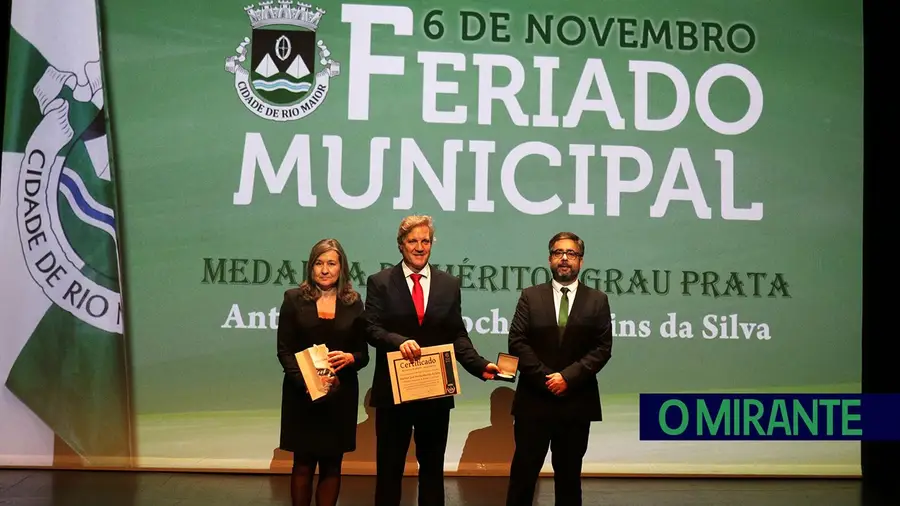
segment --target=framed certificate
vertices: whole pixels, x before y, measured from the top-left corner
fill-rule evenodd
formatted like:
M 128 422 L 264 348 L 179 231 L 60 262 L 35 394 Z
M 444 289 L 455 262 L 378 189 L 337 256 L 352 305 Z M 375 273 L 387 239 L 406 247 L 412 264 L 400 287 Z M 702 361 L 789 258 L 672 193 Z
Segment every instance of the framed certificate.
M 399 404 L 412 401 L 451 396 L 461 393 L 461 389 L 453 345 L 449 344 L 421 348 L 421 355 L 418 360 L 411 362 L 403 357 L 400 351 L 391 352 L 387 353 L 387 357 L 393 393 L 394 403 Z

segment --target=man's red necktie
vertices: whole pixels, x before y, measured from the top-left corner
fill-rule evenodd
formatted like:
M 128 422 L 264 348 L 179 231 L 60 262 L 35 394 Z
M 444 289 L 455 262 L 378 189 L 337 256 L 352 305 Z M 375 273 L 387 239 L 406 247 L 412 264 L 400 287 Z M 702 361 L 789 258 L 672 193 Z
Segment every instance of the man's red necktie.
M 413 282 L 412 296 L 418 318 L 419 324 L 422 325 L 425 313 L 424 304 L 424 293 L 420 281 L 422 274 L 414 273 L 410 275 Z

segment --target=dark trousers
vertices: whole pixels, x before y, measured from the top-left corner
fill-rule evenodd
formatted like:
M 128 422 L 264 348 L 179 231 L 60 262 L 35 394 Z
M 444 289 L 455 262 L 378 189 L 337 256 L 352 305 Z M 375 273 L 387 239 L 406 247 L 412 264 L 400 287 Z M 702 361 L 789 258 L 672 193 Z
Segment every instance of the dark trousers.
M 374 503 L 378 506 L 399 506 L 401 498 L 401 485 L 405 463 L 411 437 L 414 433 L 416 453 L 419 468 L 418 473 L 418 506 L 441 506 L 445 505 L 444 484 L 444 458 L 447 444 L 450 414 L 450 408 L 435 408 L 432 403 L 426 401 L 419 403 L 404 404 L 376 408 L 376 459 L 377 471 Z
M 514 433 L 516 447 L 511 466 L 506 506 L 532 506 L 537 480 L 549 448 L 551 455 L 551 461 L 554 472 L 555 502 L 556 506 L 582 506 L 581 474 L 582 463 L 588 444 L 590 421 L 584 420 L 556 420 L 548 418 L 520 417 L 515 418 Z

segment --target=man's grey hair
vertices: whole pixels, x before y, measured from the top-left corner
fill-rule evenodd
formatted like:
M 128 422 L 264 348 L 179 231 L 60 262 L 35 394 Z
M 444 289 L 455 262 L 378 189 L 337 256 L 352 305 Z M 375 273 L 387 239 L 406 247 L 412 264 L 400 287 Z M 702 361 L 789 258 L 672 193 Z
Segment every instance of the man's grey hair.
M 403 243 L 410 231 L 417 227 L 424 225 L 428 227 L 432 243 L 434 240 L 434 224 L 432 216 L 422 215 L 412 215 L 404 218 L 401 222 L 398 230 L 397 239 L 398 245 Z

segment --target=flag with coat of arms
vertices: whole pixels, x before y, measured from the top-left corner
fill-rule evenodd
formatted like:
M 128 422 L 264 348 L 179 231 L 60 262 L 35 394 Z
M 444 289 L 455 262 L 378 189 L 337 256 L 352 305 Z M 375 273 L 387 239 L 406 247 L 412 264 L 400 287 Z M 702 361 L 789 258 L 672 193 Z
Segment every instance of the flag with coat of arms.
M 3 323 L 0 344 L 0 465 L 54 465 L 54 441 L 61 440 L 80 457 L 80 464 L 121 466 L 130 463 L 132 448 L 127 352 L 124 340 L 114 173 L 110 155 L 110 132 L 105 110 L 98 7 L 95 0 L 12 0 L 0 188 L 0 319 Z

